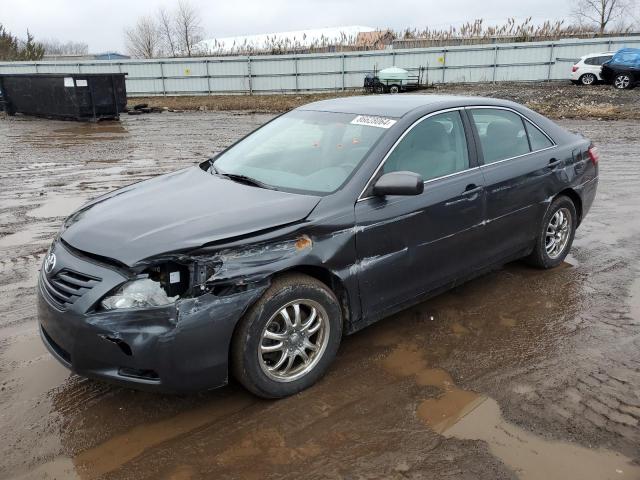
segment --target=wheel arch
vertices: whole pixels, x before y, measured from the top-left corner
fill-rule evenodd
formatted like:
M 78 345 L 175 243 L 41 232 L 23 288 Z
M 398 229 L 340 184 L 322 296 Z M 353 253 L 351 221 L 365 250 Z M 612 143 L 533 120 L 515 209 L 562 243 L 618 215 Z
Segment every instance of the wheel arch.
M 327 286 L 336 296 L 340 304 L 343 318 L 343 333 L 349 330 L 349 326 L 352 320 L 351 315 L 352 310 L 350 302 L 350 297 L 349 292 L 342 279 L 329 269 L 320 266 L 306 265 L 298 265 L 288 269 L 279 272 L 273 276 L 279 276 L 296 273 L 303 274 L 318 280 Z
M 557 194 L 554 198 L 555 199 L 561 196 L 565 196 L 571 199 L 576 209 L 577 217 L 577 225 L 581 224 L 583 212 L 582 205 L 582 200 L 580 196 L 574 189 L 570 188 L 566 188 Z

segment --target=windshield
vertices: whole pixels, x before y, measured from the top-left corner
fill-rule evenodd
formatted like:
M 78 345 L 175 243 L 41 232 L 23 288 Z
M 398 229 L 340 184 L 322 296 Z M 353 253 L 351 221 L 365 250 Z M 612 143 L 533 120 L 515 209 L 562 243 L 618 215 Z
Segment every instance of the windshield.
M 298 191 L 304 193 L 328 193 L 337 190 L 351 175 L 371 148 L 386 130 L 384 127 L 367 125 L 360 115 L 328 112 L 306 111 L 293 111 L 274 120 L 248 136 L 215 159 L 214 171 L 222 175 L 239 176 L 253 180 L 255 184 L 288 191 Z M 388 126 L 392 121 L 378 123 Z

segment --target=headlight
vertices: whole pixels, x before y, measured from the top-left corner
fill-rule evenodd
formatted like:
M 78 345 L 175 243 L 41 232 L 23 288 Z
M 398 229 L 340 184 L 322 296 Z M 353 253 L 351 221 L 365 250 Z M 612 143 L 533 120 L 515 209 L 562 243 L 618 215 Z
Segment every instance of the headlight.
M 139 308 L 168 305 L 174 303 L 179 296 L 169 297 L 159 283 L 146 277 L 128 282 L 123 285 L 113 294 L 106 297 L 101 301 L 101 305 L 105 310 L 109 310 L 131 308 Z

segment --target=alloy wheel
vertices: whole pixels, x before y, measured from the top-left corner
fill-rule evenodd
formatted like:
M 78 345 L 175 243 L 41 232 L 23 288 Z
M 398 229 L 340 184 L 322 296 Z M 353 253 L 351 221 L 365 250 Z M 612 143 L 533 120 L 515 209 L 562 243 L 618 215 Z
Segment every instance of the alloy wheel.
M 563 252 L 566 247 L 571 235 L 572 222 L 570 210 L 564 207 L 557 210 L 551 218 L 546 229 L 545 242 L 545 250 L 550 259 L 557 259 Z
M 627 75 L 619 75 L 615 78 L 614 85 L 615 87 L 619 89 L 625 89 L 629 87 L 631 81 L 629 76 Z
M 591 85 L 596 82 L 594 81 L 596 80 L 595 75 L 591 74 L 586 74 L 581 77 L 581 81 L 583 85 Z
M 260 366 L 264 374 L 273 380 L 281 382 L 289 382 L 299 379 L 311 371 L 321 359 L 328 344 L 330 325 L 326 311 L 320 304 L 311 300 L 305 299 L 292 301 L 280 308 L 269 320 L 264 327 L 258 349 L 258 357 Z

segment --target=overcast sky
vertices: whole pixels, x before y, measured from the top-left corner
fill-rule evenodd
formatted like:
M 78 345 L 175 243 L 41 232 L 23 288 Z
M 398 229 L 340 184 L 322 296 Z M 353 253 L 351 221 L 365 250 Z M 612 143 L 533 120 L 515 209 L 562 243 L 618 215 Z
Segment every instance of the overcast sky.
M 201 12 L 205 38 L 210 38 L 313 28 L 355 25 L 401 29 L 408 27 L 425 28 L 442 28 L 482 17 L 486 23 L 501 23 L 509 17 L 521 19 L 531 16 L 537 24 L 547 19 L 553 20 L 565 18 L 571 10 L 571 0 L 405 0 L 395 1 L 361 0 L 344 1 L 332 0 L 246 0 L 234 1 L 190 0 Z M 37 38 L 80 41 L 88 44 L 92 53 L 113 50 L 124 52 L 123 29 L 134 22 L 138 16 L 154 13 L 161 4 L 172 9 L 178 0 L 0 0 L 0 21 L 11 33 L 24 37 L 28 28 Z

